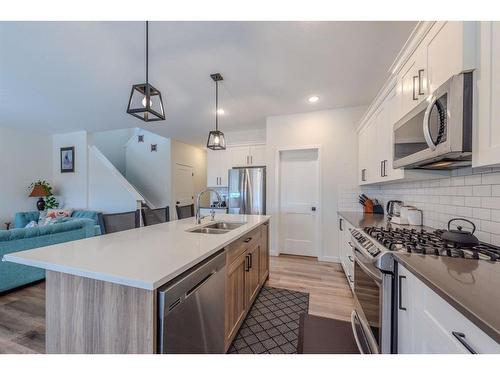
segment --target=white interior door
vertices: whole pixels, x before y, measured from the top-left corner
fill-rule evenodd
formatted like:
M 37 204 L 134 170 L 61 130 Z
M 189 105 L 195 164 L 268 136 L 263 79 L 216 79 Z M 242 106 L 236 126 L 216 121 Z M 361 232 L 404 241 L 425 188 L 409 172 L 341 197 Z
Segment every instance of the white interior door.
M 318 149 L 303 149 L 299 150 L 280 151 L 280 253 L 317 257 L 319 253 L 318 247 L 319 229 L 319 184 L 319 156 Z
M 179 164 L 176 163 L 174 168 L 173 183 L 173 191 L 174 203 L 181 206 L 193 204 L 194 202 L 194 187 L 193 168 L 190 166 Z M 170 211 L 175 214 L 175 207 Z

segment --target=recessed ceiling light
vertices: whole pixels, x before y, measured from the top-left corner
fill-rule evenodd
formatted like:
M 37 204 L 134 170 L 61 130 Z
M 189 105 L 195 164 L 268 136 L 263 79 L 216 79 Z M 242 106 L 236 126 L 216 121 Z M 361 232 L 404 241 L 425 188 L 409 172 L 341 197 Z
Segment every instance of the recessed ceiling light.
M 217 114 L 222 115 L 226 114 L 225 113 L 224 109 L 220 108 L 217 110 Z
M 314 95 L 312 96 L 311 96 L 307 99 L 309 103 L 314 103 L 318 101 L 319 100 L 319 96 Z

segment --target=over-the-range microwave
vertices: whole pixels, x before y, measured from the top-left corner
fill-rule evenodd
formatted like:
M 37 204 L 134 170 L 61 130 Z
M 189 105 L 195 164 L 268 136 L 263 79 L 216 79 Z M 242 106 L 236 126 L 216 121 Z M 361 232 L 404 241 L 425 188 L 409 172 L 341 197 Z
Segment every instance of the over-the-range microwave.
M 425 100 L 395 124 L 394 129 L 393 168 L 421 169 L 452 169 L 471 165 L 472 153 L 473 94 L 473 72 L 467 72 L 453 76 L 435 91 Z

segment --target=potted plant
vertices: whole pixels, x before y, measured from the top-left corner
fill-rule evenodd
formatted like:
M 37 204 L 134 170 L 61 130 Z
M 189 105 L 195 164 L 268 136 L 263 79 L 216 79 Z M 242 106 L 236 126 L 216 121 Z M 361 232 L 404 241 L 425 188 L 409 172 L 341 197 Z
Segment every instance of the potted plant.
M 30 192 L 30 197 L 38 197 L 37 206 L 38 210 L 42 211 L 46 209 L 54 208 L 58 208 L 59 204 L 56 199 L 52 192 L 52 186 L 47 181 L 43 180 L 37 180 L 31 184 L 28 188 Z

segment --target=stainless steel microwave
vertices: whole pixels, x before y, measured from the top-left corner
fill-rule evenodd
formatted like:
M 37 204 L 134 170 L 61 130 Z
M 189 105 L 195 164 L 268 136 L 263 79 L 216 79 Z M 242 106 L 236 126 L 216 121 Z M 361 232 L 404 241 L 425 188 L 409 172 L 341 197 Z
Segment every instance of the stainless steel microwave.
M 433 92 L 430 96 L 394 125 L 393 168 L 417 169 L 451 169 L 471 165 L 472 153 L 473 92 L 473 72 L 466 72 L 454 76 Z

